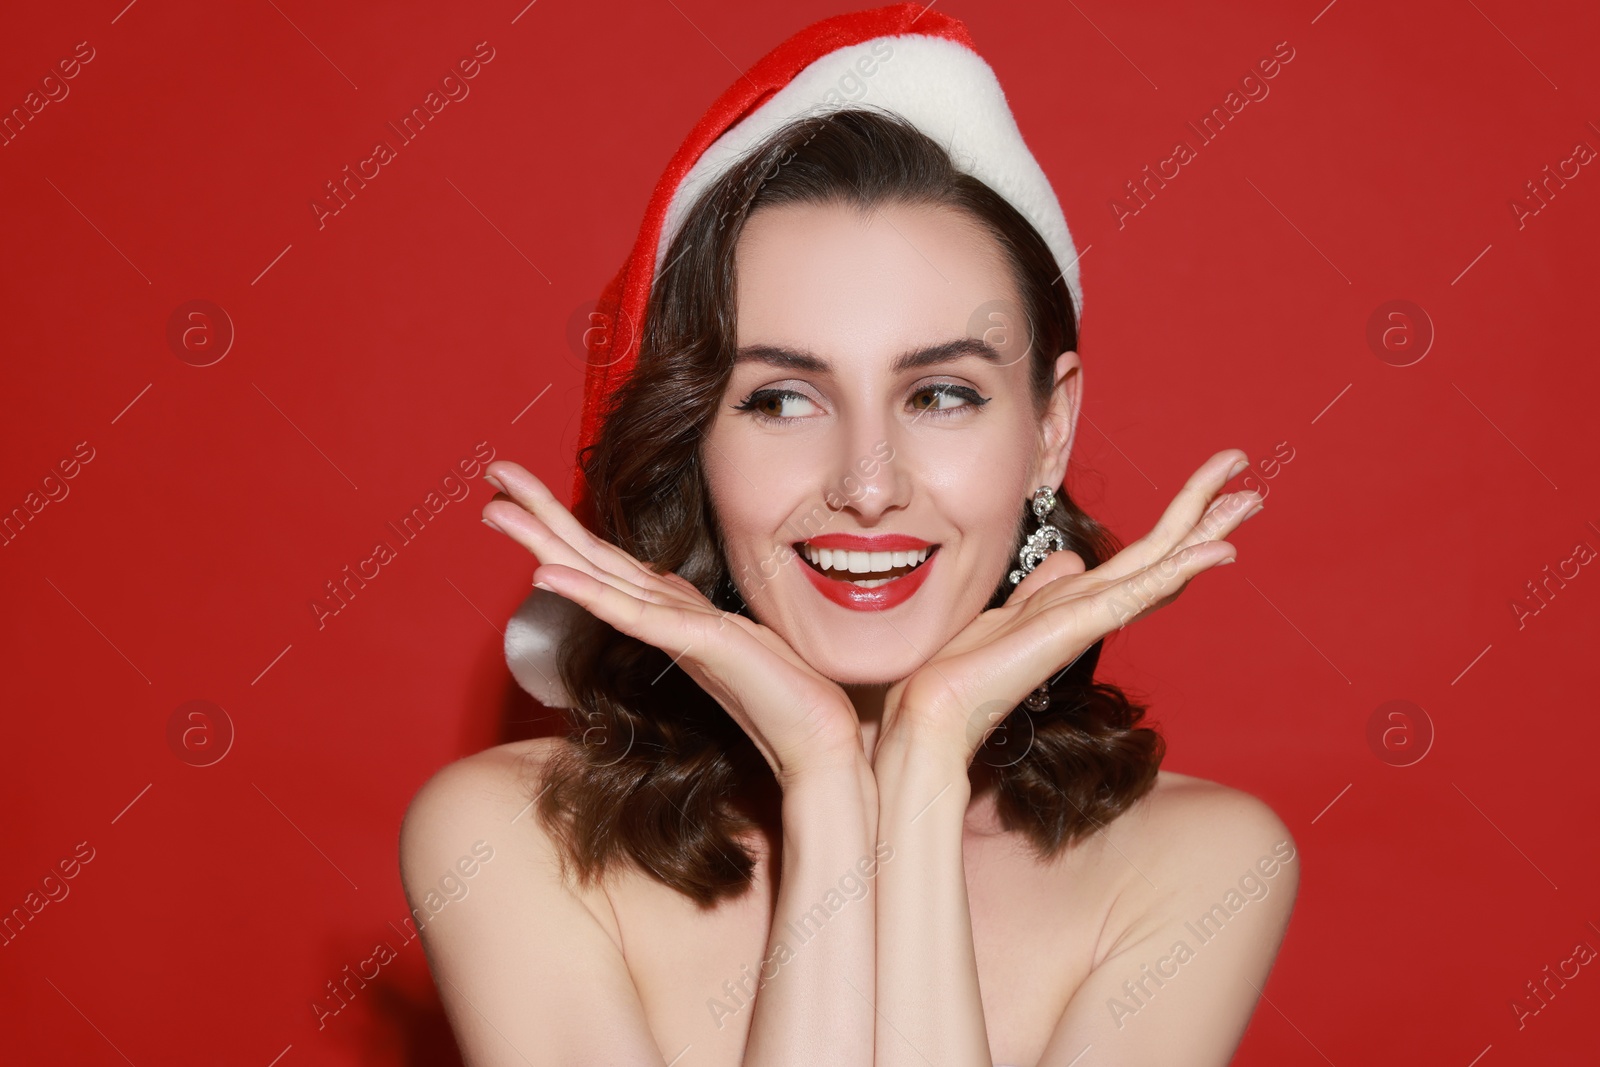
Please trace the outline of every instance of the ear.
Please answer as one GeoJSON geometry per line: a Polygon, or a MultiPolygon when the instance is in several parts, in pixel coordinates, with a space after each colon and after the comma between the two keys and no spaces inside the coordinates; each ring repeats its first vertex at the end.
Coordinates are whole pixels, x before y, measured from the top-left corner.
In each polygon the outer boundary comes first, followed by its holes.
{"type": "Polygon", "coordinates": [[[1039,445],[1034,464],[1035,476],[1029,486],[1060,486],[1064,480],[1081,405],[1082,385],[1082,367],[1078,354],[1071,349],[1058,355],[1054,368],[1052,390],[1041,428],[1039,445]]]}

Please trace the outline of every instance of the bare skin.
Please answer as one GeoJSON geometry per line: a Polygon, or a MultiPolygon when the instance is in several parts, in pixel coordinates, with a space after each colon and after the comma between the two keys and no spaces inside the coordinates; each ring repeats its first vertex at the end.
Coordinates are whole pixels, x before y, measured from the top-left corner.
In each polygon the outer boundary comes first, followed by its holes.
{"type": "Polygon", "coordinates": [[[890,206],[869,217],[810,204],[754,213],[739,247],[739,345],[815,355],[805,366],[754,359],[738,363],[702,458],[733,574],[756,620],[722,614],[679,576],[655,570],[587,533],[532,473],[503,460],[488,469],[501,492],[483,514],[539,558],[536,580],[624,632],[663,649],[746,730],[773,770],[778,790],[748,848],[759,860],[753,891],[704,913],[642,872],[618,869],[602,888],[562,885],[551,844],[527,807],[539,789],[539,761],[559,740],[502,746],[447,766],[417,794],[401,832],[402,873],[413,906],[457,855],[481,838],[497,849],[465,900],[441,911],[422,931],[429,960],[468,1063],[828,1064],[849,1067],[1226,1063],[1243,1032],[1287,924],[1299,875],[1291,837],[1265,804],[1233,789],[1166,771],[1133,809],[1044,864],[994,818],[992,777],[976,756],[992,722],[981,709],[1009,707],[1109,632],[1173,601],[1193,577],[1235,556],[1226,538],[1260,501],[1256,494],[1220,492],[1246,458],[1235,449],[1208,458],[1146,536],[1092,570],[1073,552],[1052,553],[995,610],[981,610],[1006,568],[1009,530],[1033,486],[1061,484],[1082,396],[1077,353],[1060,353],[1046,416],[1036,419],[1022,352],[960,353],[907,367],[895,357],[965,336],[973,308],[1017,294],[988,234],[947,210],[890,206]],[[834,530],[912,534],[939,545],[938,566],[908,602],[883,612],[851,612],[812,590],[792,550],[772,578],[751,565],[788,547],[799,520],[846,469],[863,471],[834,530]],[[763,386],[783,393],[776,412],[758,420],[739,402],[763,386]],[[890,444],[895,460],[868,473],[854,462],[877,442],[890,444]],[[809,913],[821,930],[795,931],[809,913]]]}

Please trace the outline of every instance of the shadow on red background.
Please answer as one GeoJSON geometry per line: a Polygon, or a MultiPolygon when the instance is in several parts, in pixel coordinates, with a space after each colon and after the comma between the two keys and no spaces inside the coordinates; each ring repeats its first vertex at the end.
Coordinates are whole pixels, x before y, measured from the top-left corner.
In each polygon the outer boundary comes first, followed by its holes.
{"type": "MultiPolygon", "coordinates": [[[[399,886],[395,843],[405,803],[441,764],[552,722],[507,676],[500,634],[526,592],[531,559],[476,520],[491,492],[469,469],[489,455],[515,459],[566,490],[581,384],[575,325],[627,252],[657,173],[707,102],[778,40],[839,6],[709,3],[320,6],[286,0],[236,6],[113,2],[13,12],[0,45],[0,108],[15,117],[0,146],[5,336],[0,513],[16,516],[0,541],[6,610],[3,910],[26,909],[0,946],[0,998],[15,1062],[320,1064],[452,1062],[454,1053],[399,886]],[[470,57],[479,72],[410,142],[390,128],[470,57]],[[327,192],[383,138],[400,146],[339,204],[327,192]],[[368,984],[330,991],[387,940],[395,955],[368,984]]],[[[1600,529],[1592,320],[1600,182],[1587,158],[1600,146],[1593,5],[1516,6],[1500,0],[1394,5],[954,4],[1004,85],[1083,251],[1085,414],[1068,488],[1126,541],[1142,535],[1200,460],[1226,446],[1249,452],[1269,507],[1236,537],[1241,561],[1109,642],[1102,673],[1150,703],[1170,742],[1168,766],[1257,793],[1290,824],[1305,863],[1298,909],[1238,1064],[1547,1064],[1594,1048],[1600,977],[1546,978],[1581,942],[1600,948],[1594,707],[1600,529]],[[1208,141],[1194,129],[1282,41],[1295,56],[1208,141]]]]}

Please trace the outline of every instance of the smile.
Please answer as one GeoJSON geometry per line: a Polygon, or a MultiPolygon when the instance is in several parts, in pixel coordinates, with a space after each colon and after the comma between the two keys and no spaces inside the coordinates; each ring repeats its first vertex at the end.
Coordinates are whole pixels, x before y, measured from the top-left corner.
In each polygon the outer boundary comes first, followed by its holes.
{"type": "Polygon", "coordinates": [[[826,534],[809,541],[794,544],[793,548],[807,563],[806,576],[815,588],[831,601],[852,610],[869,611],[885,610],[906,601],[925,581],[939,545],[904,535],[880,535],[871,537],[843,534],[826,534]]]}

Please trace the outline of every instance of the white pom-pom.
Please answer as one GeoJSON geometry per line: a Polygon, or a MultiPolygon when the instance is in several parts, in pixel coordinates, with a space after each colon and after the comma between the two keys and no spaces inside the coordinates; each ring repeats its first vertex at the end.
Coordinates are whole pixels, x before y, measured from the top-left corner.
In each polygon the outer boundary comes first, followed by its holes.
{"type": "Polygon", "coordinates": [[[573,702],[561,683],[556,663],[559,642],[583,609],[571,601],[552,592],[534,589],[507,624],[504,646],[508,666],[519,684],[542,704],[552,708],[570,708],[573,702]]]}

